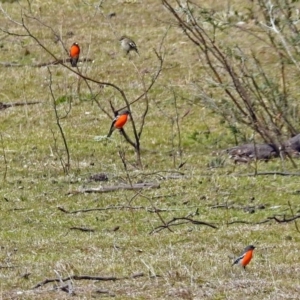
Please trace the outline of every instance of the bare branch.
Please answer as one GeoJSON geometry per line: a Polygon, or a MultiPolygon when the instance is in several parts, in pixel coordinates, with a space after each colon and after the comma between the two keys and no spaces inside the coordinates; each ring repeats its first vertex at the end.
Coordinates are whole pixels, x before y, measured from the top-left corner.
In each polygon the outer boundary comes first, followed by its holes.
{"type": "Polygon", "coordinates": [[[56,103],[52,87],[52,75],[51,71],[48,66],[48,70],[50,78],[49,83],[49,87],[53,103],[54,111],[55,113],[56,123],[59,129],[63,142],[67,156],[67,163],[63,163],[62,159],[61,158],[61,163],[64,170],[64,172],[68,174],[70,167],[70,154],[68,146],[64,132],[60,123],[60,118],[58,114],[56,103]]]}

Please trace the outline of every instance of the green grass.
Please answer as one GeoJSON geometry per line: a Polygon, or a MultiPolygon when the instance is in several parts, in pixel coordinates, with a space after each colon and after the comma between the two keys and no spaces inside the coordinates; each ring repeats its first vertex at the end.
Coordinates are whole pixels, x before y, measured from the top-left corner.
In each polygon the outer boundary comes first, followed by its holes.
{"type": "MultiPolygon", "coordinates": [[[[49,283],[37,289],[31,289],[38,283],[50,278],[78,275],[126,277],[143,271],[144,276],[111,281],[72,280],[76,299],[90,299],[103,297],[96,290],[105,290],[118,299],[296,299],[299,293],[299,250],[300,236],[293,222],[280,224],[273,221],[261,224],[254,224],[274,215],[291,215],[289,201],[295,214],[300,210],[298,177],[265,176],[251,177],[236,175],[254,173],[254,165],[233,165],[227,158],[219,169],[208,167],[219,162],[217,156],[211,154],[234,145],[234,136],[218,117],[193,100],[191,82],[203,74],[195,50],[177,28],[169,28],[163,47],[166,54],[164,69],[156,84],[149,94],[149,109],[141,141],[141,153],[143,169],[136,169],[136,154],[116,131],[110,140],[95,141],[94,137],[107,135],[111,120],[94,102],[84,82],[62,66],[51,66],[53,90],[59,115],[64,117],[71,101],[71,111],[60,121],[69,148],[71,161],[69,174],[64,174],[60,158],[66,159],[66,152],[57,126],[49,86],[49,74],[46,68],[30,67],[33,63],[49,62],[54,60],[30,38],[1,34],[1,61],[23,63],[24,67],[1,67],[0,78],[1,102],[41,101],[38,105],[15,107],[1,111],[0,170],[0,299],[65,299],[70,297],[64,292],[53,288],[62,284],[49,283]],[[129,175],[132,182],[160,182],[160,188],[140,191],[121,191],[109,193],[68,195],[68,192],[83,188],[116,185],[128,182],[129,175]],[[248,244],[256,244],[255,255],[246,272],[236,266],[231,267],[233,258],[248,244]],[[150,235],[153,230],[176,217],[187,217],[217,225],[217,229],[190,223],[174,226],[150,235]],[[178,131],[172,122],[176,116],[173,91],[176,91],[182,150],[181,158],[178,149],[178,131]],[[91,183],[88,177],[97,173],[108,174],[109,182],[91,183]],[[71,214],[63,213],[58,207],[71,211],[95,208],[100,210],[71,214]],[[128,169],[127,175],[118,152],[124,150],[128,169]],[[69,229],[73,227],[89,228],[95,231],[85,232],[69,229]],[[184,176],[175,180],[169,177],[182,171],[184,176]],[[245,208],[255,205],[255,212],[250,214],[245,208]],[[250,224],[227,224],[234,221],[246,221],[250,224]],[[154,208],[165,210],[158,214],[150,210],[154,208]],[[213,208],[226,203],[230,208],[213,208]],[[187,161],[178,171],[179,163],[187,161]],[[25,48],[30,52],[24,56],[25,48]]],[[[167,30],[170,17],[158,2],[104,1],[102,14],[87,2],[70,0],[62,2],[31,2],[32,14],[61,34],[67,48],[76,40],[82,47],[82,57],[93,58],[93,63],[79,64],[80,71],[92,78],[116,84],[123,89],[131,102],[144,91],[139,74],[146,71],[145,82],[149,83],[158,63],[152,48],[157,48],[167,30]],[[116,37],[126,33],[136,41],[141,57],[133,54],[130,60],[120,51],[116,37]],[[104,17],[111,12],[116,12],[116,17],[111,19],[104,17]],[[74,37],[68,37],[67,31],[73,31],[74,37]]],[[[68,58],[60,44],[54,43],[52,32],[31,19],[28,24],[32,30],[58,58],[68,58]]],[[[92,90],[101,106],[111,114],[109,99],[118,108],[124,106],[120,95],[108,86],[103,89],[91,82],[92,90]]],[[[258,162],[258,171],[281,170],[280,159],[268,163],[258,162]]],[[[14,19],[20,20],[20,6],[16,3],[4,3],[3,6],[14,19]]],[[[131,109],[138,126],[145,105],[142,100],[132,105],[131,109]]],[[[129,135],[133,136],[131,122],[125,126],[129,135]]],[[[294,172],[290,162],[285,161],[286,170],[294,172]]],[[[15,24],[9,30],[18,30],[15,24]]],[[[29,3],[20,1],[25,6],[29,3]]]]}

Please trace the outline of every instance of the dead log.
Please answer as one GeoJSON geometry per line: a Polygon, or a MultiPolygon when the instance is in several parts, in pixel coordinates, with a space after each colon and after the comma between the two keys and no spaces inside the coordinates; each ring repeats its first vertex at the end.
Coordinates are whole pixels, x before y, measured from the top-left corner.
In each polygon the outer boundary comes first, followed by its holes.
{"type": "Polygon", "coordinates": [[[235,163],[240,162],[248,163],[249,162],[256,159],[258,160],[262,160],[267,161],[275,157],[279,157],[279,154],[275,145],[271,144],[246,144],[242,145],[227,149],[226,151],[229,155],[230,158],[234,160],[235,163]]]}
{"type": "Polygon", "coordinates": [[[297,135],[289,139],[284,143],[285,149],[285,150],[293,156],[299,156],[300,152],[300,134],[297,135]]]}

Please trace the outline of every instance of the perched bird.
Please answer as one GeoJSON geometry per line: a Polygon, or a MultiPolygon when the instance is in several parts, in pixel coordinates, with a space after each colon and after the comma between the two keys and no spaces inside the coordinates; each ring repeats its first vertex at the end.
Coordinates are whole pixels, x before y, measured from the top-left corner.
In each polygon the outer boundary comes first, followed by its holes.
{"type": "Polygon", "coordinates": [[[73,43],[70,49],[69,56],[70,54],[70,60],[72,67],[76,67],[77,65],[78,59],[79,61],[80,48],[78,44],[79,43],[73,43]]]}
{"type": "Polygon", "coordinates": [[[234,262],[232,265],[239,264],[245,269],[246,267],[250,262],[252,258],[253,254],[253,252],[255,248],[253,245],[248,245],[241,254],[234,262]]]}
{"type": "Polygon", "coordinates": [[[127,54],[131,51],[135,51],[139,56],[139,53],[136,45],[134,41],[131,39],[125,36],[121,36],[121,38],[119,40],[121,44],[122,49],[127,52],[125,53],[127,54]]]}
{"type": "Polygon", "coordinates": [[[123,127],[126,123],[128,119],[128,114],[129,116],[130,112],[129,110],[123,110],[125,111],[121,111],[114,119],[111,125],[110,130],[107,136],[108,137],[110,137],[115,129],[122,129],[123,127]]]}

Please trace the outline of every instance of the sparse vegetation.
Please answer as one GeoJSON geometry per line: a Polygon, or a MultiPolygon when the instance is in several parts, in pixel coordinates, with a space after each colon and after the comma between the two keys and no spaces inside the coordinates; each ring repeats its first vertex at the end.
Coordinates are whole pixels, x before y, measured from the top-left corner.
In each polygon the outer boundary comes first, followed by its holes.
{"type": "MultiPolygon", "coordinates": [[[[0,83],[2,103],[27,102],[41,102],[34,105],[14,106],[1,110],[0,168],[1,190],[0,273],[1,299],[65,299],[73,295],[73,299],[90,299],[104,296],[119,299],[297,299],[299,292],[299,211],[299,177],[274,175],[250,176],[258,171],[273,172],[283,170],[281,159],[237,165],[217,153],[240,142],[256,142],[271,141],[255,133],[256,123],[245,117],[249,128],[239,119],[237,108],[226,102],[220,82],[212,89],[204,79],[209,79],[206,66],[202,62],[199,50],[184,33],[161,1],[68,1],[1,1],[0,45],[1,61],[0,83]],[[111,139],[106,139],[113,114],[111,107],[118,109],[130,106],[134,122],[128,122],[124,130],[129,139],[138,144],[138,149],[126,141],[124,136],[115,131],[111,139]],[[160,188],[82,194],[83,190],[124,184],[129,185],[155,182],[160,188]],[[233,258],[248,244],[256,245],[253,259],[245,271],[231,266],[233,258]],[[81,45],[81,60],[74,72],[66,61],[68,47],[75,41],[81,45]],[[136,42],[140,55],[124,55],[117,39],[122,35],[129,35],[136,42]],[[207,106],[208,101],[222,109],[221,114],[207,106]],[[58,59],[59,64],[48,64],[58,59]]],[[[265,48],[264,40],[253,42],[234,26],[236,34],[226,35],[227,22],[240,22],[251,31],[253,27],[253,1],[206,1],[201,2],[202,15],[206,11],[206,18],[218,16],[218,28],[225,26],[218,38],[224,50],[240,41],[252,54],[252,61],[262,55],[266,74],[271,74],[275,66],[285,64],[284,87],[278,83],[282,77],[261,91],[262,77],[253,72],[260,83],[255,91],[263,93],[263,98],[274,102],[280,94],[289,108],[272,116],[276,126],[269,133],[272,139],[277,138],[275,132],[288,136],[293,132],[286,121],[290,121],[296,132],[298,116],[297,65],[286,57],[276,56],[265,48]]],[[[293,162],[287,159],[284,163],[285,174],[296,174],[293,162]]],[[[225,56],[238,67],[241,57],[231,51],[225,56]]],[[[288,5],[298,5],[297,1],[282,1],[288,5]]],[[[264,120],[262,109],[255,113],[264,120]]],[[[248,80],[243,88],[252,89],[248,80]]],[[[270,1],[257,1],[261,5],[270,1]]]]}

